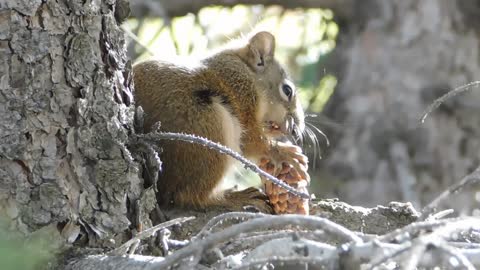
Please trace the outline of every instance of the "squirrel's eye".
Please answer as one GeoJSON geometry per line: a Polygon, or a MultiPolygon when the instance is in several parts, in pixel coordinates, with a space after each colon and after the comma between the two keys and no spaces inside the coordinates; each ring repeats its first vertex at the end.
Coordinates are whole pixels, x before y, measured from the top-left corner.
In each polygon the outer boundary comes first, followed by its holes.
{"type": "Polygon", "coordinates": [[[293,89],[287,84],[283,84],[281,88],[288,101],[290,101],[293,95],[293,89]]]}

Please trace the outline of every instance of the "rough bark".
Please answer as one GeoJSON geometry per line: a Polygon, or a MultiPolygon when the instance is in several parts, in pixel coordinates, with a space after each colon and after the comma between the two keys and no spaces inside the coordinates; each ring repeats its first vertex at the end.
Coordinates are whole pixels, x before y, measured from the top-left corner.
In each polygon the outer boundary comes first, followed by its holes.
{"type": "MultiPolygon", "coordinates": [[[[337,196],[348,202],[363,205],[382,204],[392,200],[411,201],[416,207],[423,205],[447,187],[472,171],[478,166],[480,145],[479,105],[480,91],[474,87],[470,93],[455,97],[430,115],[423,125],[419,121],[422,113],[433,100],[449,90],[479,79],[480,6],[478,1],[467,0],[463,1],[434,0],[420,1],[392,1],[370,0],[362,2],[362,11],[355,16],[339,21],[341,29],[337,48],[325,70],[335,73],[339,79],[339,85],[324,114],[344,126],[340,131],[326,130],[333,144],[322,162],[322,188],[325,196],[337,196]]],[[[471,193],[458,199],[456,204],[466,211],[474,207],[475,202],[471,193]]]]}
{"type": "Polygon", "coordinates": [[[139,166],[125,145],[133,128],[133,118],[131,66],[126,57],[124,35],[118,25],[118,20],[122,19],[115,0],[95,1],[66,1],[62,0],[32,1],[22,0],[2,2],[0,13],[0,112],[0,203],[1,212],[6,213],[12,221],[12,227],[27,233],[50,224],[56,224],[69,242],[87,240],[92,245],[100,245],[104,240],[115,236],[120,239],[133,220],[132,206],[142,195],[143,183],[139,175],[139,166]]]}

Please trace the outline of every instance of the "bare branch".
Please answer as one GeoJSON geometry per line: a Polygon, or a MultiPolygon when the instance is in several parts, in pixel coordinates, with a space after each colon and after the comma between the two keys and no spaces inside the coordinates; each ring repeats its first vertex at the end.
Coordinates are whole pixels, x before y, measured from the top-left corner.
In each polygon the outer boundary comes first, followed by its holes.
{"type": "Polygon", "coordinates": [[[409,256],[406,256],[406,263],[402,266],[401,267],[402,270],[414,270],[416,269],[426,250],[427,246],[423,244],[416,244],[418,245],[413,244],[413,245],[408,252],[409,256]]]}
{"type": "Polygon", "coordinates": [[[421,123],[423,123],[429,114],[436,109],[443,103],[447,100],[461,93],[471,90],[472,87],[477,87],[480,85],[480,81],[474,81],[456,88],[450,91],[444,95],[434,101],[425,111],[422,115],[421,120],[420,118],[421,123]]]}
{"type": "Polygon", "coordinates": [[[216,216],[208,221],[201,230],[193,239],[199,239],[204,238],[207,234],[211,232],[212,229],[218,225],[223,223],[227,220],[229,220],[233,219],[242,221],[248,219],[263,217],[267,215],[260,213],[238,212],[230,212],[228,213],[221,214],[217,216],[216,216]]]}
{"type": "Polygon", "coordinates": [[[383,255],[390,254],[403,250],[406,246],[403,244],[394,244],[381,242],[377,240],[373,240],[371,241],[350,246],[350,250],[343,259],[347,259],[354,262],[363,262],[363,263],[372,261],[376,257],[383,255]]]}
{"type": "Polygon", "coordinates": [[[296,189],[290,186],[286,183],[260,169],[258,166],[231,149],[218,143],[212,141],[195,135],[179,133],[165,132],[151,132],[147,134],[137,134],[137,137],[145,140],[152,141],[156,142],[160,140],[171,140],[182,141],[190,143],[199,144],[206,147],[217,150],[220,153],[228,155],[241,162],[244,166],[246,168],[273,182],[275,184],[281,187],[294,195],[304,199],[310,199],[309,195],[305,193],[297,191],[296,189]]]}
{"type": "Polygon", "coordinates": [[[453,185],[446,190],[437,197],[430,203],[425,207],[423,208],[422,213],[420,219],[426,219],[431,213],[435,211],[439,204],[449,198],[451,195],[456,193],[463,189],[467,185],[475,183],[480,182],[480,167],[479,167],[470,174],[466,176],[459,182],[453,185]]]}
{"type": "Polygon", "coordinates": [[[405,241],[405,239],[410,239],[417,233],[422,230],[426,230],[427,229],[431,230],[444,225],[450,222],[458,220],[459,219],[445,219],[443,220],[436,220],[419,222],[413,223],[405,227],[400,229],[396,229],[396,230],[385,235],[379,237],[378,240],[384,242],[398,241],[397,242],[405,241]]]}
{"type": "Polygon", "coordinates": [[[286,230],[272,232],[268,231],[254,232],[246,234],[243,234],[239,237],[234,239],[222,248],[225,253],[229,254],[243,250],[254,248],[259,245],[271,240],[283,238],[300,238],[319,241],[320,242],[327,243],[328,238],[332,238],[327,235],[316,231],[308,231],[286,230]]]}
{"type": "Polygon", "coordinates": [[[476,269],[474,265],[467,259],[465,255],[460,252],[459,251],[459,250],[453,247],[446,245],[439,245],[441,246],[437,246],[437,248],[457,259],[457,260],[461,266],[468,270],[474,270],[476,269]]]}
{"type": "Polygon", "coordinates": [[[173,225],[178,224],[194,219],[196,217],[185,217],[183,218],[179,218],[162,223],[150,228],[143,231],[139,233],[134,237],[123,244],[119,247],[109,253],[111,255],[121,255],[126,253],[130,248],[141,240],[143,240],[149,237],[154,234],[159,230],[173,225]]]}
{"type": "MultiPolygon", "coordinates": [[[[392,260],[404,269],[415,269],[419,267],[431,268],[435,266],[440,266],[445,262],[441,254],[447,254],[451,258],[448,262],[467,269],[480,265],[480,244],[470,242],[477,241],[475,233],[480,229],[480,218],[461,218],[420,222],[377,238],[364,242],[353,232],[328,220],[316,217],[295,215],[276,216],[234,213],[221,215],[211,220],[190,244],[164,258],[158,258],[138,256],[87,256],[70,263],[66,269],[72,270],[83,269],[110,269],[121,268],[117,263],[122,263],[122,269],[167,269],[174,266],[180,266],[185,269],[211,269],[198,263],[204,252],[225,243],[208,262],[214,269],[225,268],[228,264],[229,268],[247,269],[265,264],[280,264],[296,266],[322,264],[342,269],[346,265],[365,265],[370,269],[392,260]],[[215,227],[230,219],[247,219],[254,218],[215,233],[207,234],[215,227]],[[224,250],[232,250],[242,241],[247,242],[254,241],[234,251],[244,255],[247,249],[255,248],[242,259],[234,255],[224,257],[224,250]],[[327,245],[323,238],[318,238],[317,235],[336,235],[340,240],[327,245]],[[302,227],[303,231],[295,232],[296,227],[302,227]],[[278,228],[282,231],[267,231],[278,228]],[[284,231],[287,225],[290,231],[284,231]],[[428,252],[429,256],[421,256],[428,252]],[[324,234],[317,234],[323,230],[324,234]]],[[[140,242],[139,238],[131,241],[140,242]]]]}
{"type": "Polygon", "coordinates": [[[452,209],[446,209],[431,215],[427,218],[425,219],[426,221],[433,220],[439,220],[444,218],[449,215],[453,214],[455,211],[452,209]]]}
{"type": "Polygon", "coordinates": [[[161,269],[170,267],[181,262],[181,260],[191,256],[200,254],[204,251],[213,247],[242,233],[268,228],[271,228],[290,225],[306,227],[325,230],[327,232],[340,236],[346,241],[356,243],[362,241],[356,234],[341,226],[326,219],[317,217],[297,215],[286,215],[282,216],[269,216],[258,218],[235,225],[213,234],[209,235],[203,239],[193,242],[189,246],[177,251],[170,256],[166,257],[164,261],[153,264],[146,269],[161,269]]]}
{"type": "Polygon", "coordinates": [[[131,39],[145,51],[147,51],[150,55],[155,56],[156,54],[155,52],[151,50],[148,46],[143,44],[137,36],[138,35],[136,35],[124,26],[121,26],[122,30],[127,34],[130,39],[131,39]]]}
{"type": "MultiPolygon", "coordinates": [[[[422,262],[426,256],[422,254],[427,251],[429,246],[434,246],[454,256],[459,262],[468,269],[473,269],[469,267],[473,266],[466,254],[464,254],[448,244],[448,240],[456,238],[459,233],[464,233],[473,230],[480,230],[480,219],[476,218],[460,218],[453,221],[445,222],[438,228],[429,233],[420,236],[413,241],[410,241],[411,234],[407,233],[408,236],[403,239],[392,238],[392,236],[385,237],[381,240],[394,240],[404,242],[403,248],[386,255],[384,255],[370,263],[370,269],[371,269],[405,252],[408,252],[409,256],[405,256],[409,260],[403,264],[402,269],[408,270],[417,268],[422,262]]],[[[418,224],[413,224],[408,228],[402,229],[405,231],[414,227],[418,228],[418,224]]],[[[431,225],[437,225],[441,221],[432,221],[431,225]]],[[[422,223],[426,225],[428,223],[422,223]]]]}
{"type": "MultiPolygon", "coordinates": [[[[271,257],[257,260],[246,263],[238,267],[232,268],[236,270],[247,269],[257,269],[254,267],[259,267],[263,265],[270,264],[284,264],[293,263],[297,265],[300,264],[306,265],[309,264],[317,264],[329,269],[326,265],[333,264],[337,264],[337,258],[333,256],[315,257],[311,256],[307,257],[294,256],[290,257],[271,257]]],[[[332,253],[337,253],[333,250],[326,250],[326,252],[330,251],[332,253]]],[[[264,268],[259,268],[262,269],[264,268]]]]}

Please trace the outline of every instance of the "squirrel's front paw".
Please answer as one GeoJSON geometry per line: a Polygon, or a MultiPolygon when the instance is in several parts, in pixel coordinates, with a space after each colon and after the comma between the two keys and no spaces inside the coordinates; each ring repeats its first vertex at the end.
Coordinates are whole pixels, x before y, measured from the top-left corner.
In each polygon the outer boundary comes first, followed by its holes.
{"type": "Polygon", "coordinates": [[[271,146],[271,150],[267,159],[275,166],[275,170],[274,175],[278,175],[279,171],[276,170],[282,170],[285,164],[292,166],[299,175],[301,179],[307,180],[309,183],[310,179],[308,172],[308,160],[307,156],[302,153],[302,149],[295,145],[288,143],[281,142],[277,142],[271,146]]]}
{"type": "Polygon", "coordinates": [[[255,210],[252,212],[260,212],[269,214],[273,213],[273,207],[269,204],[267,195],[259,189],[254,187],[252,187],[239,191],[227,191],[225,194],[225,199],[233,206],[233,210],[237,210],[244,211],[255,210]]]}

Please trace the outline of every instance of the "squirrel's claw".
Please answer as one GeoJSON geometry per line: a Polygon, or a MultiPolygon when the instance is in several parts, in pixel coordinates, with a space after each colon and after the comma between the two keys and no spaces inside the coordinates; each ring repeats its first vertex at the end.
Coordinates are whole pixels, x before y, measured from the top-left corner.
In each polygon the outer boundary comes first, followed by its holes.
{"type": "MultiPolygon", "coordinates": [[[[307,156],[303,154],[301,148],[295,145],[289,144],[290,143],[276,142],[272,147],[270,154],[270,158],[271,162],[275,164],[275,170],[280,170],[283,168],[282,164],[288,164],[292,166],[299,175],[300,175],[301,179],[310,180],[309,176],[307,172],[308,168],[308,160],[307,156]]],[[[275,175],[280,173],[276,171],[275,175]]]]}
{"type": "Polygon", "coordinates": [[[236,202],[236,203],[240,202],[240,205],[236,204],[234,208],[239,207],[242,209],[233,209],[236,210],[241,210],[245,211],[254,210],[254,212],[260,212],[269,214],[273,213],[273,209],[268,202],[268,197],[263,191],[255,187],[251,187],[240,191],[227,191],[225,194],[225,198],[227,202],[236,202]]]}

